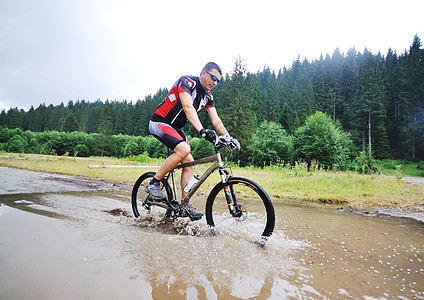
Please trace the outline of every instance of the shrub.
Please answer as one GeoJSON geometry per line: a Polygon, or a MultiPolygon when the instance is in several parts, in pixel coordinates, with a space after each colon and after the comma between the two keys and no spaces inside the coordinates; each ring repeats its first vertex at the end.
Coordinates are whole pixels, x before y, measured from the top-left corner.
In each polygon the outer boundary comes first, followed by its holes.
{"type": "Polygon", "coordinates": [[[353,162],[349,165],[349,169],[363,174],[370,174],[375,173],[374,160],[372,156],[369,156],[366,152],[360,151],[359,156],[354,159],[353,162]]]}
{"type": "Polygon", "coordinates": [[[25,153],[28,143],[27,142],[23,137],[19,135],[15,135],[9,140],[8,147],[8,152],[21,153],[25,153]]]}
{"type": "Polygon", "coordinates": [[[165,145],[164,145],[158,140],[154,137],[152,136],[148,136],[143,139],[144,141],[144,146],[145,152],[147,152],[150,157],[155,158],[160,158],[160,157],[164,158],[168,157],[168,150],[165,145]]]}
{"type": "Polygon", "coordinates": [[[307,118],[304,125],[303,125],[296,130],[294,137],[295,159],[298,160],[304,160],[309,164],[314,160],[319,161],[321,165],[328,169],[333,167],[335,165],[342,169],[346,169],[350,156],[352,143],[348,134],[341,129],[337,124],[335,124],[327,114],[320,112],[316,112],[316,113],[307,118]]]}
{"type": "Polygon", "coordinates": [[[129,161],[134,161],[144,163],[154,163],[158,161],[157,159],[151,158],[146,154],[148,153],[144,153],[136,156],[134,155],[130,156],[126,158],[125,159],[129,161]]]}
{"type": "Polygon", "coordinates": [[[251,154],[251,162],[256,166],[262,167],[280,163],[284,161],[291,161],[293,152],[293,144],[292,137],[288,135],[281,125],[273,122],[264,121],[259,126],[249,143],[248,148],[251,154]]]}
{"type": "Polygon", "coordinates": [[[131,140],[129,141],[128,141],[124,148],[123,155],[125,157],[127,157],[133,155],[137,155],[139,152],[139,147],[135,140],[131,140]]]}
{"type": "Polygon", "coordinates": [[[191,138],[189,141],[192,150],[192,154],[195,160],[196,159],[197,159],[213,155],[214,153],[213,144],[208,141],[204,139],[196,138],[191,138]]]}
{"type": "Polygon", "coordinates": [[[85,157],[91,156],[90,155],[90,151],[87,145],[83,144],[77,144],[75,148],[75,152],[74,152],[76,156],[85,157]]]}

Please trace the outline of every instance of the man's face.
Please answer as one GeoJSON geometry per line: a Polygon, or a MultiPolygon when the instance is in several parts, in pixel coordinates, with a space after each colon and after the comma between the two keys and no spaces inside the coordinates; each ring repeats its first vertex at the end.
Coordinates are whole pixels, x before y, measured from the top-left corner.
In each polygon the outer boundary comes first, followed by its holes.
{"type": "Polygon", "coordinates": [[[217,84],[219,80],[220,80],[222,76],[221,75],[216,69],[213,69],[209,71],[202,71],[201,75],[200,80],[202,86],[205,91],[209,91],[213,89],[217,84]]]}

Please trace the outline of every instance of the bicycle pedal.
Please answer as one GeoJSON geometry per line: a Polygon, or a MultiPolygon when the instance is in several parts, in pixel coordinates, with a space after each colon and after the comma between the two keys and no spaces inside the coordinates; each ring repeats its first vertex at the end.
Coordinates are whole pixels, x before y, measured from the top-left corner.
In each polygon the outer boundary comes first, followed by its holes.
{"type": "Polygon", "coordinates": [[[202,216],[196,216],[196,217],[192,215],[187,216],[189,217],[191,221],[197,221],[202,219],[202,216]]]}

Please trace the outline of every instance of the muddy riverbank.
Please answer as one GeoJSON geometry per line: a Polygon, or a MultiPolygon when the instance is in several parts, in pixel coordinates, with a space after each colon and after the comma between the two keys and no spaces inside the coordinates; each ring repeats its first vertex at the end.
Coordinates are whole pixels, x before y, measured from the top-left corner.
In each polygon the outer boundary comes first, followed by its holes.
{"type": "MultiPolygon", "coordinates": [[[[78,176],[73,176],[55,173],[37,172],[28,170],[5,167],[0,167],[0,194],[27,193],[65,192],[68,191],[88,191],[113,190],[130,191],[133,187],[130,185],[100,180],[96,180],[78,176]]],[[[410,211],[399,209],[382,207],[366,209],[349,209],[349,206],[342,209],[359,214],[370,215],[383,214],[403,218],[411,218],[424,223],[424,212],[410,211]]],[[[402,180],[416,184],[424,184],[424,178],[408,177],[404,177],[402,180]]],[[[341,209],[336,207],[335,209],[341,209]]]]}
{"type": "MultiPolygon", "coordinates": [[[[335,206],[301,202],[288,204],[275,203],[277,222],[274,234],[265,248],[259,248],[244,240],[225,236],[212,238],[204,221],[192,222],[182,219],[173,223],[165,222],[160,217],[143,213],[139,220],[132,217],[129,200],[131,187],[102,181],[90,180],[78,177],[0,167],[0,299],[120,299],[247,299],[256,297],[260,299],[319,299],[352,298],[372,299],[393,298],[422,299],[424,295],[424,224],[418,220],[423,217],[394,217],[376,212],[361,212],[335,206]]],[[[199,207],[205,204],[200,201],[195,204],[199,207]]]]}

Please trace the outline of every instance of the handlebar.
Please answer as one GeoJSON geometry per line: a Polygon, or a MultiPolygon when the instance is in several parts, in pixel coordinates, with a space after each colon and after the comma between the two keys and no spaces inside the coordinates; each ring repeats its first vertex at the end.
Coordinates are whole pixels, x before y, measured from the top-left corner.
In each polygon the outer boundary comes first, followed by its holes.
{"type": "Polygon", "coordinates": [[[231,152],[236,149],[239,150],[240,150],[240,144],[238,140],[231,137],[232,136],[226,135],[221,135],[223,136],[218,136],[215,141],[214,144],[215,149],[218,150],[223,148],[227,148],[231,152]]]}

